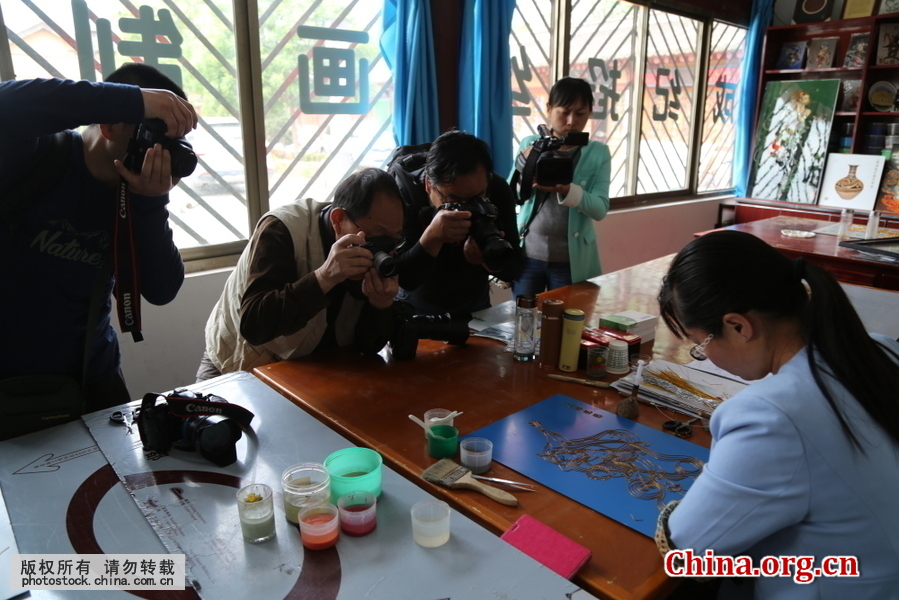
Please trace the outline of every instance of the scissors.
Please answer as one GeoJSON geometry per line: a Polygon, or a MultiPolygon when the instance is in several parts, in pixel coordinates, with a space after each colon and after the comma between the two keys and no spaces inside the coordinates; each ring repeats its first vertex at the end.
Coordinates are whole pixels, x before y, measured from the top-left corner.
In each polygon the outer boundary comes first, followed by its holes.
{"type": "Polygon", "coordinates": [[[136,411],[129,410],[123,411],[116,410],[109,416],[110,420],[116,423],[123,424],[127,427],[126,435],[133,435],[133,430],[132,426],[135,413],[136,411]]]}
{"type": "Polygon", "coordinates": [[[690,437],[692,433],[692,428],[691,424],[698,420],[698,418],[694,418],[685,422],[674,420],[670,420],[663,423],[663,429],[671,432],[678,437],[690,437]]]}

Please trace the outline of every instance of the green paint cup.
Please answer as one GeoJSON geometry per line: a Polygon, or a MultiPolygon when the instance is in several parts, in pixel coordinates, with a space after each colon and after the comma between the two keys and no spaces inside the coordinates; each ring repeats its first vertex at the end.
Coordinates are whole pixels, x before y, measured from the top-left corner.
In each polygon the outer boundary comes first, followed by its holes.
{"type": "Polygon", "coordinates": [[[324,465],[330,476],[331,501],[335,505],[342,495],[355,491],[366,491],[379,498],[382,490],[382,457],[376,451],[366,448],[354,447],[340,450],[333,453],[325,459],[324,465]]]}
{"type": "Polygon", "coordinates": [[[429,455],[435,458],[451,458],[456,455],[458,448],[458,436],[459,432],[457,428],[447,425],[439,425],[431,427],[428,431],[428,451],[429,455]]]}

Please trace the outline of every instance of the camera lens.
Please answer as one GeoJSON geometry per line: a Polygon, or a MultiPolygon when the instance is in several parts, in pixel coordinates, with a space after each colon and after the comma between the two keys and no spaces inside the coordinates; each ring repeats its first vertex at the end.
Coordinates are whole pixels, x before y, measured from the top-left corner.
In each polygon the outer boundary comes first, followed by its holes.
{"type": "Polygon", "coordinates": [[[170,140],[164,144],[165,149],[169,150],[171,157],[171,169],[172,177],[181,178],[191,175],[197,166],[198,160],[189,143],[179,138],[170,140]]]}
{"type": "Polygon", "coordinates": [[[397,268],[397,262],[395,258],[384,252],[378,251],[373,254],[373,266],[381,277],[391,277],[396,274],[397,268]]]}

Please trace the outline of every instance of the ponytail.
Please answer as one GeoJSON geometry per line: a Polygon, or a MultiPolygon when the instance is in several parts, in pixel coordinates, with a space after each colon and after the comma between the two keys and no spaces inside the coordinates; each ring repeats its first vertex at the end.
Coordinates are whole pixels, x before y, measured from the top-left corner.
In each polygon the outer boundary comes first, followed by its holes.
{"type": "Polygon", "coordinates": [[[843,430],[857,448],[862,448],[828,388],[823,374],[830,375],[840,382],[875,421],[899,444],[899,367],[896,362],[899,356],[870,337],[843,289],[831,275],[816,265],[806,263],[800,258],[793,261],[799,274],[810,286],[810,298],[802,315],[802,332],[807,344],[808,364],[814,380],[839,420],[843,430]]]}

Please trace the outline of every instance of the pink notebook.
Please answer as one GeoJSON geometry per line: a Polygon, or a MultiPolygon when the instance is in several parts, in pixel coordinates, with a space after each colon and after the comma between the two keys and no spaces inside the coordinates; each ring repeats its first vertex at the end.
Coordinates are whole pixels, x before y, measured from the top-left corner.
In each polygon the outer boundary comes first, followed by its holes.
{"type": "Polygon", "coordinates": [[[592,554],[590,550],[534,518],[528,515],[523,515],[503,534],[501,538],[568,580],[589,560],[592,554]]]}

